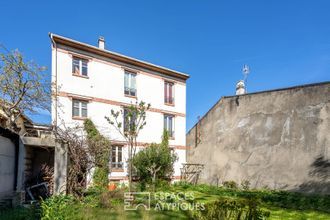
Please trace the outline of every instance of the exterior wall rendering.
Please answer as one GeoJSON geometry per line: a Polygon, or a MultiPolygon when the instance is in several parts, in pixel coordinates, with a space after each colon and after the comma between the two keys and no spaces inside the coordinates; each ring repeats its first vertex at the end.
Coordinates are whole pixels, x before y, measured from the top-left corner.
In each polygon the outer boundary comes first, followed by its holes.
{"type": "Polygon", "coordinates": [[[283,89],[221,98],[214,106],[187,134],[187,146],[191,146],[187,152],[187,163],[201,163],[205,165],[200,177],[200,181],[212,184],[220,184],[225,181],[233,180],[239,184],[245,180],[250,181],[252,187],[256,188],[267,187],[279,189],[330,194],[330,82],[283,89]]]}
{"type": "Polygon", "coordinates": [[[139,149],[144,148],[146,144],[154,142],[159,143],[164,129],[164,118],[168,115],[173,118],[172,126],[173,136],[170,141],[170,145],[180,158],[175,165],[175,173],[173,178],[179,178],[181,164],[185,162],[186,99],[186,85],[187,75],[161,67],[88,45],[56,35],[51,34],[52,44],[52,81],[56,86],[56,98],[53,99],[52,116],[53,123],[59,126],[82,126],[84,118],[90,118],[97,126],[101,133],[117,144],[112,149],[115,156],[112,159],[112,171],[110,175],[110,180],[125,180],[127,176],[127,167],[125,162],[127,158],[127,148],[124,143],[123,137],[106,121],[105,116],[110,116],[111,109],[117,111],[132,103],[143,101],[152,105],[147,114],[147,124],[138,136],[139,149]],[[167,81],[174,86],[168,91],[167,81]],[[171,95],[170,102],[166,99],[171,95]]]}
{"type": "Polygon", "coordinates": [[[4,196],[13,194],[14,190],[15,172],[15,153],[16,155],[15,148],[15,144],[9,138],[5,137],[0,134],[0,147],[1,145],[0,152],[0,201],[4,196]]]}

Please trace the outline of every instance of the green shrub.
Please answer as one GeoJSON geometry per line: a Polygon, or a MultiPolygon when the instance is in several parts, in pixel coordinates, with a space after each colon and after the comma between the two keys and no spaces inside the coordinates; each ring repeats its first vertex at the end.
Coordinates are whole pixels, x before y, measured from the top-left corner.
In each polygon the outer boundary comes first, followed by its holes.
{"type": "Polygon", "coordinates": [[[154,188],[157,186],[157,182],[161,180],[170,182],[170,178],[174,171],[173,169],[173,165],[177,158],[176,154],[172,153],[169,147],[168,139],[168,135],[166,131],[164,132],[161,144],[156,144],[154,143],[140,151],[134,156],[133,160],[133,164],[137,172],[138,179],[142,183],[141,186],[143,189],[148,184],[152,184],[154,188]]]}
{"type": "Polygon", "coordinates": [[[140,192],[142,192],[146,190],[148,186],[146,182],[147,181],[137,181],[139,182],[135,182],[133,185],[133,189],[134,187],[135,191],[140,192]]]}
{"type": "Polygon", "coordinates": [[[42,200],[40,205],[41,207],[41,220],[64,220],[71,219],[75,216],[76,212],[77,212],[75,208],[76,202],[74,197],[66,195],[60,195],[56,196],[53,196],[45,200],[42,200]]]}
{"type": "Polygon", "coordinates": [[[93,175],[93,186],[96,187],[102,188],[106,190],[109,182],[108,177],[109,173],[109,169],[108,168],[100,167],[96,167],[94,172],[93,175]]]}
{"type": "Polygon", "coordinates": [[[268,218],[271,213],[263,211],[258,207],[259,201],[255,199],[236,199],[222,198],[216,201],[206,204],[204,210],[196,211],[192,214],[193,219],[203,220],[218,219],[225,220],[229,220],[233,219],[238,220],[260,220],[268,218]]]}
{"type": "Polygon", "coordinates": [[[95,167],[95,171],[93,175],[93,182],[94,186],[103,188],[107,188],[109,182],[108,178],[109,170],[109,164],[111,149],[110,145],[110,141],[102,135],[101,135],[94,124],[89,118],[84,121],[84,129],[87,134],[87,142],[89,155],[92,159],[95,167]]]}
{"type": "Polygon", "coordinates": [[[194,185],[190,183],[185,181],[179,181],[177,182],[176,182],[172,185],[175,187],[179,187],[183,189],[187,189],[192,187],[194,185]]]}
{"type": "Polygon", "coordinates": [[[40,219],[40,208],[35,204],[33,204],[29,207],[19,207],[15,208],[1,209],[0,207],[0,219],[3,220],[33,220],[40,219]]]}
{"type": "Polygon", "coordinates": [[[168,180],[164,180],[160,179],[156,181],[156,187],[158,191],[166,191],[170,190],[171,186],[171,184],[168,180]]]}
{"type": "Polygon", "coordinates": [[[224,181],[223,184],[224,187],[232,189],[237,189],[238,188],[238,184],[234,181],[224,181]]]}
{"type": "Polygon", "coordinates": [[[108,189],[103,189],[96,187],[94,187],[89,189],[82,201],[82,202],[86,207],[95,208],[112,208],[116,205],[121,204],[124,200],[124,194],[125,188],[116,188],[118,189],[111,191],[106,190],[108,189]]]}
{"type": "Polygon", "coordinates": [[[254,193],[258,194],[262,201],[268,204],[282,208],[287,208],[294,209],[305,210],[309,209],[322,211],[325,212],[330,213],[330,196],[328,195],[308,195],[300,193],[294,192],[279,191],[271,190],[273,191],[268,191],[256,192],[254,193]]]}
{"type": "Polygon", "coordinates": [[[249,190],[250,188],[250,181],[248,180],[244,180],[241,182],[241,186],[243,190],[249,190]]]}

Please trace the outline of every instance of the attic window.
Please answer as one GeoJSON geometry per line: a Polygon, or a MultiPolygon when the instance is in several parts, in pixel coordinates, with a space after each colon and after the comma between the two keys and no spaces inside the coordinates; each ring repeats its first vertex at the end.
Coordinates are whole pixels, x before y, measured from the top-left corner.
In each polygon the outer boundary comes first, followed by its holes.
{"type": "Polygon", "coordinates": [[[79,75],[87,77],[88,75],[88,60],[76,57],[73,57],[72,60],[72,73],[75,75],[79,75]]]}

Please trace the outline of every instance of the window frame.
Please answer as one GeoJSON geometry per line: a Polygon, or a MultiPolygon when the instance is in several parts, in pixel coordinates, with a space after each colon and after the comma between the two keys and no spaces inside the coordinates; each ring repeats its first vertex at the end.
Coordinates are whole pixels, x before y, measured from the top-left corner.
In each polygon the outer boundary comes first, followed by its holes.
{"type": "Polygon", "coordinates": [[[163,129],[168,131],[169,138],[174,139],[175,137],[175,115],[168,114],[164,114],[163,121],[163,129]],[[169,122],[169,118],[171,118],[171,130],[168,129],[169,122]]]}
{"type": "Polygon", "coordinates": [[[136,98],[137,96],[137,85],[136,81],[137,73],[132,71],[126,70],[124,70],[124,95],[129,97],[133,97],[136,98]],[[126,76],[128,76],[127,81],[128,85],[126,87],[126,76]],[[134,89],[132,85],[133,83],[133,78],[134,80],[134,84],[135,88],[134,89]]]}
{"type": "Polygon", "coordinates": [[[79,76],[84,78],[88,78],[89,77],[88,72],[88,66],[89,60],[85,58],[82,58],[78,56],[72,56],[72,74],[75,76],[79,76]],[[76,72],[74,67],[77,66],[77,63],[75,64],[74,65],[75,61],[78,62],[78,72],[76,72]],[[85,74],[83,69],[86,69],[86,73],[85,74]]]}
{"type": "Polygon", "coordinates": [[[110,164],[111,170],[118,171],[123,171],[124,169],[123,151],[123,146],[121,145],[112,145],[111,148],[111,159],[110,164]],[[112,154],[115,152],[115,155],[112,154]],[[119,151],[120,153],[120,158],[119,155],[119,151]],[[115,161],[112,160],[115,159],[115,161]]]}
{"type": "Polygon", "coordinates": [[[88,103],[90,103],[86,100],[83,100],[75,98],[73,98],[72,101],[72,118],[77,119],[84,119],[88,118],[88,103]],[[83,109],[86,110],[86,114],[84,117],[83,114],[83,109]],[[78,115],[76,115],[74,110],[77,109],[78,109],[78,115]],[[86,107],[83,107],[83,104],[86,104],[86,107]],[[75,106],[75,104],[78,104],[78,106],[75,106]]]}
{"type": "MultiPolygon", "coordinates": [[[[126,112],[128,111],[128,107],[124,107],[123,110],[123,129],[124,133],[129,132],[130,132],[131,129],[130,129],[132,125],[132,122],[131,121],[127,122],[126,121],[126,112]]],[[[135,122],[134,118],[133,119],[135,122]]]]}
{"type": "Polygon", "coordinates": [[[171,81],[165,80],[164,81],[164,103],[167,105],[174,106],[175,104],[175,83],[171,81]]]}

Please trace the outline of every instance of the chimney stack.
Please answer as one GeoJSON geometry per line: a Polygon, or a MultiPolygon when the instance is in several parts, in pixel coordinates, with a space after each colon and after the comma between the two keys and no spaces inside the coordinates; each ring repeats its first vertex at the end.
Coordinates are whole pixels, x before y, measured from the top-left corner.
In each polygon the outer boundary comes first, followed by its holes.
{"type": "Polygon", "coordinates": [[[236,85],[236,95],[241,95],[246,93],[245,84],[243,80],[240,80],[236,85]]]}
{"type": "Polygon", "coordinates": [[[105,41],[104,37],[100,36],[98,40],[98,46],[99,48],[104,50],[105,48],[105,41]]]}

